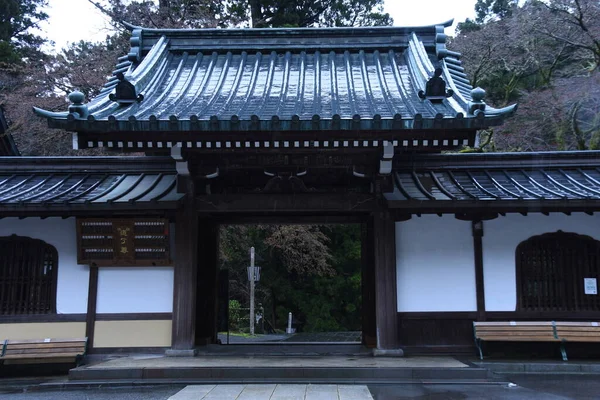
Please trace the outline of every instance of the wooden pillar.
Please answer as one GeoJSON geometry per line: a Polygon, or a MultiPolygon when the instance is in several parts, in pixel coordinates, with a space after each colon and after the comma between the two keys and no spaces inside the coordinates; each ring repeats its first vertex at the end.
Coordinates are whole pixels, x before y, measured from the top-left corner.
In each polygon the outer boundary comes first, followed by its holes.
{"type": "Polygon", "coordinates": [[[218,258],[219,226],[209,219],[201,219],[198,226],[198,245],[200,258],[198,264],[197,280],[196,317],[196,345],[212,344],[217,342],[218,291],[218,258]]]}
{"type": "Polygon", "coordinates": [[[188,179],[185,183],[186,195],[182,208],[177,211],[175,225],[175,247],[173,317],[172,324],[172,351],[193,351],[195,344],[196,314],[197,269],[198,253],[198,218],[194,203],[194,185],[192,180],[188,179]]]}
{"type": "Polygon", "coordinates": [[[483,233],[483,221],[472,221],[472,230],[474,249],[474,262],[475,270],[476,292],[477,316],[477,321],[485,321],[485,300],[484,283],[483,260],[483,247],[482,243],[483,233]]]}
{"type": "Polygon", "coordinates": [[[88,298],[86,318],[86,336],[88,339],[87,343],[88,349],[92,349],[94,346],[94,337],[96,317],[97,304],[98,282],[98,276],[99,272],[98,268],[95,264],[90,266],[89,275],[88,294],[88,298]]]}
{"type": "Polygon", "coordinates": [[[397,300],[395,221],[387,210],[380,210],[372,214],[372,231],[374,260],[376,304],[377,350],[386,351],[399,351],[397,300]]]}
{"type": "Polygon", "coordinates": [[[361,306],[362,322],[362,340],[364,345],[374,349],[377,345],[376,324],[376,301],[375,272],[372,266],[374,258],[373,251],[372,222],[361,223],[361,282],[362,302],[361,306]]]}

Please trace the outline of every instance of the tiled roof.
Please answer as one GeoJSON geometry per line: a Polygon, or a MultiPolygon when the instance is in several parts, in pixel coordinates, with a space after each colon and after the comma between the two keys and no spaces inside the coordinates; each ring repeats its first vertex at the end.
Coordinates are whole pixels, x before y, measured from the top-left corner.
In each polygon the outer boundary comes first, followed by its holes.
{"type": "Polygon", "coordinates": [[[41,206],[52,208],[56,206],[83,207],[93,209],[97,206],[107,206],[117,208],[133,208],[145,205],[161,209],[175,207],[178,200],[183,196],[176,191],[176,172],[172,164],[150,158],[122,159],[98,157],[84,158],[51,158],[47,159],[21,157],[0,159],[0,212],[16,207],[41,206]]]}
{"type": "Polygon", "coordinates": [[[72,113],[70,122],[67,113],[52,113],[37,109],[38,113],[49,118],[51,126],[79,131],[265,131],[338,130],[475,129],[500,124],[505,116],[512,113],[515,107],[499,110],[488,107],[478,118],[469,112],[471,87],[456,54],[445,49],[444,25],[417,28],[378,27],[372,28],[201,30],[171,30],[133,29],[132,52],[121,59],[114,74],[122,72],[144,98],[132,104],[120,105],[109,98],[119,81],[114,76],[95,99],[87,105],[90,113],[90,118],[79,118],[79,114],[72,113]],[[436,103],[420,99],[418,92],[422,90],[436,67],[441,67],[448,88],[455,94],[436,103]]]}
{"type": "Polygon", "coordinates": [[[532,207],[541,209],[547,205],[561,205],[567,207],[575,201],[579,201],[580,205],[589,205],[590,211],[600,209],[600,152],[559,153],[471,155],[467,154],[421,157],[414,165],[404,162],[396,166],[394,177],[394,192],[385,195],[391,207],[403,207],[410,203],[422,208],[450,207],[459,203],[480,208],[495,208],[510,204],[516,207],[532,207]]]}

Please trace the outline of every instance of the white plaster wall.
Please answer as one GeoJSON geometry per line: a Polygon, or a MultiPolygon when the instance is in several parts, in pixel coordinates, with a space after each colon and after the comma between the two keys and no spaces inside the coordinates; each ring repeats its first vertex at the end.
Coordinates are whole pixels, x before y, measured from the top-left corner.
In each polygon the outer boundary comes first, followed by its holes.
{"type": "Polygon", "coordinates": [[[596,213],[592,216],[582,213],[574,213],[570,216],[557,213],[553,213],[548,216],[530,213],[526,217],[519,214],[511,214],[484,222],[483,253],[485,296],[486,311],[516,311],[516,274],[515,251],[519,243],[533,236],[560,230],[590,236],[600,241],[600,215],[596,213]]]}
{"type": "Polygon", "coordinates": [[[78,313],[87,313],[87,302],[89,275],[89,266],[77,264],[76,223],[74,218],[63,219],[59,218],[49,218],[45,219],[35,218],[27,218],[20,220],[16,218],[5,218],[0,220],[0,236],[8,236],[14,234],[42,240],[56,248],[58,253],[57,307],[57,312],[61,314],[78,313]]]}
{"type": "Polygon", "coordinates": [[[469,311],[476,311],[476,297],[473,240],[470,222],[461,221],[451,216],[424,215],[420,217],[414,217],[408,221],[396,223],[396,251],[398,308],[398,312],[469,311]]]}
{"type": "Polygon", "coordinates": [[[174,272],[173,267],[100,267],[98,279],[97,313],[132,313],[155,312],[172,312],[174,272]]]}

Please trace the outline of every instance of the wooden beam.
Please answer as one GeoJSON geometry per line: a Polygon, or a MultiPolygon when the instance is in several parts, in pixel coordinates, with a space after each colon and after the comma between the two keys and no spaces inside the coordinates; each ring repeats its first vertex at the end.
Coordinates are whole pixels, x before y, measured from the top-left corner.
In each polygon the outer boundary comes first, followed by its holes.
{"type": "Polygon", "coordinates": [[[399,343],[397,313],[397,292],[396,269],[395,223],[388,210],[379,210],[373,213],[372,222],[372,236],[374,256],[376,316],[377,338],[377,350],[399,350],[399,343]]]}
{"type": "Polygon", "coordinates": [[[242,194],[198,196],[196,200],[197,209],[201,213],[233,213],[237,212],[302,213],[329,213],[368,212],[373,211],[376,204],[375,196],[371,194],[355,193],[342,193],[338,194],[242,194]]]}
{"type": "Polygon", "coordinates": [[[174,278],[172,335],[172,350],[179,351],[193,350],[195,343],[196,313],[196,307],[198,244],[198,218],[194,203],[194,184],[192,180],[187,180],[186,193],[182,208],[178,210],[175,223],[175,245],[174,278]]]}
{"type": "Polygon", "coordinates": [[[224,225],[256,225],[260,224],[295,225],[316,225],[339,224],[347,224],[362,223],[367,220],[368,214],[353,214],[349,213],[345,214],[326,215],[308,214],[299,216],[295,214],[285,214],[283,213],[279,215],[261,214],[221,214],[213,219],[216,223],[224,225]]]}
{"type": "Polygon", "coordinates": [[[483,249],[482,240],[484,232],[483,231],[483,221],[472,221],[472,230],[474,249],[474,264],[475,268],[476,290],[477,316],[477,321],[485,321],[485,290],[484,281],[483,258],[483,249]]]}
{"type": "Polygon", "coordinates": [[[86,336],[88,339],[87,345],[89,349],[94,347],[94,337],[96,317],[97,304],[98,282],[99,268],[95,265],[90,265],[89,274],[88,294],[88,298],[86,320],[86,336]]]}

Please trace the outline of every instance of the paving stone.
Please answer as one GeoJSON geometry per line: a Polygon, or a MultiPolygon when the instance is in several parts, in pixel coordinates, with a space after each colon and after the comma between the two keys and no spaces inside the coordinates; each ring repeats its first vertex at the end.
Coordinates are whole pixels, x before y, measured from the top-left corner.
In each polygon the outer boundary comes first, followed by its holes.
{"type": "Polygon", "coordinates": [[[307,389],[307,385],[303,384],[279,384],[276,388],[269,400],[304,400],[307,389]]]}
{"type": "Polygon", "coordinates": [[[307,386],[305,400],[339,400],[338,389],[337,385],[311,385],[311,384],[307,386]]]}
{"type": "Polygon", "coordinates": [[[169,400],[198,400],[204,397],[214,389],[217,385],[189,385],[174,395],[169,398],[169,400]]]}
{"type": "Polygon", "coordinates": [[[234,384],[230,385],[218,385],[209,393],[201,400],[236,400],[240,396],[241,392],[245,389],[246,385],[237,385],[234,384]]]}
{"type": "Polygon", "coordinates": [[[276,386],[275,384],[266,385],[257,384],[253,385],[247,385],[236,400],[270,400],[276,386]]]}
{"type": "Polygon", "coordinates": [[[338,388],[339,399],[342,400],[373,400],[373,399],[367,386],[361,385],[339,385],[338,388]]]}

